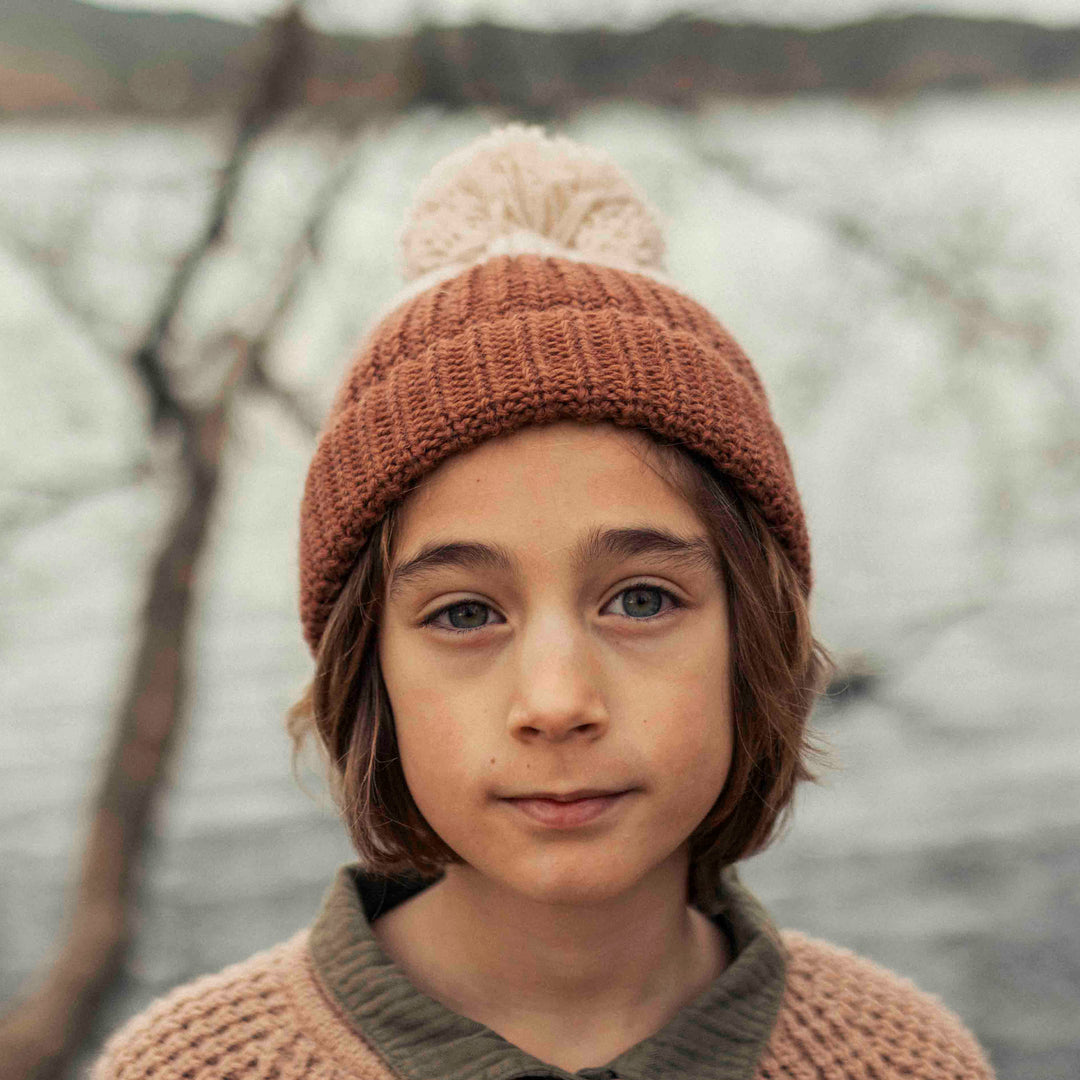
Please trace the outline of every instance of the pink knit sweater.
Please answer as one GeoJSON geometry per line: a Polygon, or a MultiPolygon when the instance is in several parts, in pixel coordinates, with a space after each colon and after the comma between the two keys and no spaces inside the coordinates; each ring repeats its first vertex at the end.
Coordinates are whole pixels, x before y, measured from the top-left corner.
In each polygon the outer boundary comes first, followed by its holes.
{"type": "MultiPolygon", "coordinates": [[[[91,1075],[92,1080],[346,1080],[396,1080],[396,1075],[356,1030],[318,977],[308,944],[310,933],[307,929],[277,947],[176,990],[129,1023],[109,1040],[91,1075]]],[[[911,983],[846,950],[791,931],[781,933],[788,957],[784,996],[770,1037],[753,1075],[755,1080],[992,1080],[993,1074],[977,1043],[955,1015],[911,983]]]]}

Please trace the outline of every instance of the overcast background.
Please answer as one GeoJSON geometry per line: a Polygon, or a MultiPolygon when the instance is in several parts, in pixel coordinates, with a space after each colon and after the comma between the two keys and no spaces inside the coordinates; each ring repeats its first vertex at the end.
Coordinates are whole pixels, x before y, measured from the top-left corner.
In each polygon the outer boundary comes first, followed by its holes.
{"type": "Polygon", "coordinates": [[[790,835],[744,870],[779,922],[856,949],[939,995],[981,1039],[1003,1080],[1080,1077],[1080,726],[1078,722],[1080,451],[1080,34],[1065,4],[731,4],[692,9],[720,22],[709,35],[652,25],[675,5],[588,5],[638,37],[523,36],[467,26],[474,16],[539,29],[573,29],[579,5],[520,5],[311,3],[309,23],[272,31],[255,20],[272,5],[156,3],[156,21],[113,6],[9,1],[0,58],[0,684],[0,1000],[12,1005],[42,981],[66,937],[82,863],[115,760],[154,762],[126,785],[158,811],[122,850],[131,885],[130,946],[79,1009],[74,1053],[21,1038],[61,1076],[78,1076],[110,1030],[171,987],[277,942],[308,923],[349,845],[310,768],[306,795],[292,779],[282,716],[311,673],[296,611],[297,506],[316,430],[363,329],[399,286],[396,238],[414,186],[438,158],[496,123],[523,116],[611,151],[663,215],[671,274],[725,322],[760,368],[791,451],[814,542],[816,627],[841,660],[841,677],[814,718],[841,767],[801,795],[790,835]],[[197,475],[183,446],[193,431],[217,432],[197,475]],[[154,577],[167,551],[193,594],[154,577]],[[180,17],[190,11],[247,18],[249,25],[180,17]],[[170,679],[173,653],[186,663],[186,689],[170,679]],[[165,717],[173,734],[154,743],[147,726],[165,717]],[[945,12],[1021,21],[934,20],[945,12]],[[589,72],[575,58],[609,48],[589,72]],[[690,62],[694,39],[715,50],[690,62]]]}

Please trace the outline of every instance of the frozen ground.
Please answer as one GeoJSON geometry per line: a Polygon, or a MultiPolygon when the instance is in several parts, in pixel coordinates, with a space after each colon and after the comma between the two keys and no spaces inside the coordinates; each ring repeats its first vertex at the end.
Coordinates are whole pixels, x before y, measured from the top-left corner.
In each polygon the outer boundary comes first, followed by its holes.
{"type": "MultiPolygon", "coordinates": [[[[763,372],[792,452],[814,539],[818,634],[843,657],[859,656],[877,678],[820,709],[816,721],[841,767],[801,796],[791,833],[744,872],[781,921],[857,949],[940,995],[979,1034],[1003,1080],[1063,1080],[1080,1076],[1080,406],[1080,154],[1076,118],[1080,95],[1045,93],[863,107],[836,102],[724,105],[695,120],[623,107],[586,112],[568,132],[612,150],[666,217],[671,273],[727,322],[763,372]]],[[[82,836],[84,814],[132,650],[143,581],[172,493],[158,454],[150,453],[145,405],[125,364],[173,259],[200,227],[227,135],[220,123],[171,127],[15,126],[0,129],[0,484],[0,1000],[51,954],[82,836]]],[[[296,512],[311,440],[271,402],[249,396],[239,407],[217,519],[200,580],[190,716],[146,871],[136,946],[98,1036],[173,985],[271,944],[310,920],[326,883],[350,851],[332,814],[294,786],[281,716],[310,673],[295,611],[296,512]]],[[[487,125],[487,117],[421,112],[360,139],[314,267],[270,359],[277,376],[324,409],[356,336],[396,287],[393,244],[412,186],[435,159],[487,125]]],[[[244,207],[188,306],[174,356],[197,388],[199,350],[227,329],[256,327],[279,281],[283,257],[338,147],[326,135],[293,133],[268,142],[248,177],[244,207]]]]}

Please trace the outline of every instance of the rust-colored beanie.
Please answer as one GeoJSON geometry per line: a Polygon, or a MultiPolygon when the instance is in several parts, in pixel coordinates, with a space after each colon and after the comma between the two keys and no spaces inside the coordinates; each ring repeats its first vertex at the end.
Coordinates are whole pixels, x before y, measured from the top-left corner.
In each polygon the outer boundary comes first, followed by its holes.
{"type": "Polygon", "coordinates": [[[407,287],[375,325],[337,393],[307,475],[300,520],[300,606],[305,638],[315,653],[329,615],[372,526],[395,500],[448,456],[524,426],[568,419],[642,427],[679,442],[714,463],[757,507],[810,590],[811,578],[808,534],[788,456],[758,375],[736,342],[705,308],[673,287],[662,271],[663,239],[644,198],[607,155],[536,127],[513,124],[490,133],[441,160],[419,189],[402,236],[407,287]]]}

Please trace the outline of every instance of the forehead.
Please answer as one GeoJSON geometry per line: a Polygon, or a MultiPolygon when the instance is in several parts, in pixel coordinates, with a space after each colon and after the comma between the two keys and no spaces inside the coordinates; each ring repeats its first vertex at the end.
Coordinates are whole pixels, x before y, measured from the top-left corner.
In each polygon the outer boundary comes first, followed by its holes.
{"type": "Polygon", "coordinates": [[[591,519],[640,518],[644,515],[684,529],[699,524],[696,513],[684,495],[680,482],[680,461],[674,452],[657,446],[644,431],[608,423],[583,424],[572,420],[527,427],[450,457],[419,483],[402,501],[398,531],[399,545],[433,532],[468,527],[490,531],[509,526],[549,527],[561,521],[565,527],[591,519]]]}

